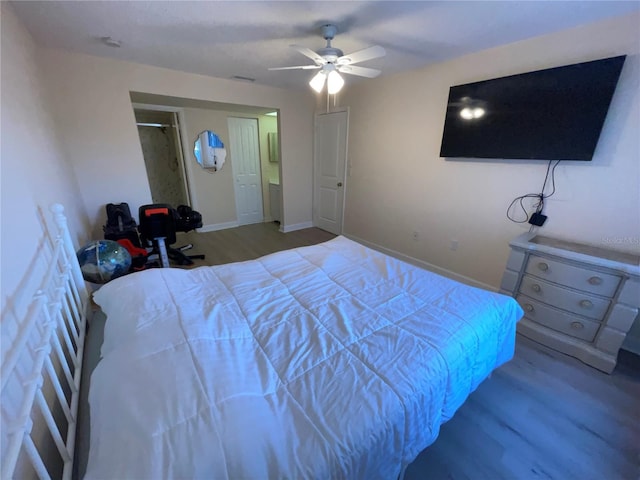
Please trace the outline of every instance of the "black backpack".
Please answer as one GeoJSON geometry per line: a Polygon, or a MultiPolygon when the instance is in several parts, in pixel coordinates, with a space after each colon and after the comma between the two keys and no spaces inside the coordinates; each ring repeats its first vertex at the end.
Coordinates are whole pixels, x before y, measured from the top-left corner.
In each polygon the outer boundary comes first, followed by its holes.
{"type": "Polygon", "coordinates": [[[179,231],[187,232],[203,226],[201,213],[193,210],[190,206],[184,205],[177,206],[176,230],[179,231]]]}

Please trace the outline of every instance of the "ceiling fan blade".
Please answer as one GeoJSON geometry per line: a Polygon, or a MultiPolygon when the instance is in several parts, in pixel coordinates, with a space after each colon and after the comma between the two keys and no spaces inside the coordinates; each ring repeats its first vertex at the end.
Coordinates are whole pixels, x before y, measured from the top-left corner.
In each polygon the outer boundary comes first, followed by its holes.
{"type": "Polygon", "coordinates": [[[325,59],[312,50],[306,47],[298,45],[290,45],[290,47],[295,49],[295,50],[311,59],[318,65],[323,65],[327,63],[325,59]]]}
{"type": "Polygon", "coordinates": [[[318,69],[322,67],[319,65],[305,65],[303,66],[299,66],[279,67],[275,67],[269,68],[267,69],[271,71],[282,70],[287,70],[300,69],[304,70],[313,69],[318,69]]]}
{"type": "Polygon", "coordinates": [[[352,53],[338,58],[336,63],[339,65],[348,65],[361,62],[368,60],[385,56],[386,52],[384,48],[380,46],[373,46],[352,53]]]}
{"type": "Polygon", "coordinates": [[[376,69],[370,68],[351,65],[339,65],[337,70],[342,73],[354,75],[361,76],[369,78],[374,78],[380,75],[381,71],[376,69]]]}

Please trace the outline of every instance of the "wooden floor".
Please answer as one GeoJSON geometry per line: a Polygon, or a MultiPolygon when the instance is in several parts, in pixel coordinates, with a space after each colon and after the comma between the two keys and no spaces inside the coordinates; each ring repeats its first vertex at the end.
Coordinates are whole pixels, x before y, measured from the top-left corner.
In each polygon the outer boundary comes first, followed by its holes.
{"type": "Polygon", "coordinates": [[[636,480],[640,478],[640,367],[637,356],[623,351],[618,366],[611,376],[600,372],[575,359],[553,351],[518,334],[515,358],[499,369],[475,391],[449,422],[442,426],[440,435],[436,442],[420,454],[407,470],[404,480],[445,479],[553,479],[608,480],[623,479],[636,480]]]}
{"type": "Polygon", "coordinates": [[[183,252],[188,255],[199,254],[205,254],[205,260],[194,260],[196,266],[221,264],[249,260],[282,250],[320,243],[335,238],[335,235],[317,228],[311,228],[285,233],[279,232],[279,224],[275,222],[254,224],[212,232],[203,233],[191,232],[179,234],[174,248],[188,243],[194,244],[194,248],[183,252]]]}

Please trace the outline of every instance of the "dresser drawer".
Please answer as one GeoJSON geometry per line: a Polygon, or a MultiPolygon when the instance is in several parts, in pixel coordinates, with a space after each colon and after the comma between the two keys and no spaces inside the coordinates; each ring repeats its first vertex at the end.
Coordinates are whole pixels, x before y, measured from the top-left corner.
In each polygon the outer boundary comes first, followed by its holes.
{"type": "Polygon", "coordinates": [[[597,332],[600,327],[599,323],[571,315],[571,314],[540,303],[531,298],[519,294],[516,298],[518,302],[524,310],[526,318],[539,324],[570,336],[576,338],[589,342],[593,341],[597,332]]]}
{"type": "Polygon", "coordinates": [[[542,302],[597,320],[603,319],[611,302],[606,299],[593,296],[583,292],[573,291],[529,275],[524,275],[520,287],[519,292],[542,302]]]}
{"type": "Polygon", "coordinates": [[[569,287],[604,296],[611,297],[613,296],[621,280],[621,276],[599,272],[534,255],[530,255],[525,272],[540,278],[556,283],[569,286],[569,287]]]}

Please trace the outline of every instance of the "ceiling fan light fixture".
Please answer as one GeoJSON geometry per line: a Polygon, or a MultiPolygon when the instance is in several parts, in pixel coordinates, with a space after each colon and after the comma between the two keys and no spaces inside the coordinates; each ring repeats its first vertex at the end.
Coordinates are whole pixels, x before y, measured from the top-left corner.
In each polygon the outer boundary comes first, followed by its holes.
{"type": "Polygon", "coordinates": [[[339,92],[342,88],[344,84],[344,80],[340,74],[335,69],[329,73],[327,82],[328,86],[328,94],[335,94],[339,92]]]}
{"type": "Polygon", "coordinates": [[[318,93],[320,93],[323,89],[326,78],[325,72],[324,71],[320,71],[313,77],[309,83],[310,86],[318,93]]]}
{"type": "Polygon", "coordinates": [[[377,45],[359,50],[348,55],[344,55],[343,51],[330,45],[337,31],[336,25],[328,24],[322,26],[323,37],[327,42],[327,46],[316,51],[300,45],[289,45],[294,49],[314,62],[312,65],[304,65],[280,67],[269,67],[269,71],[321,69],[308,83],[317,93],[321,93],[324,88],[324,84],[327,83],[328,94],[336,94],[343,88],[345,81],[339,72],[349,75],[354,75],[369,78],[376,78],[382,71],[376,69],[352,65],[354,64],[385,56],[386,52],[383,47],[377,45]]]}

